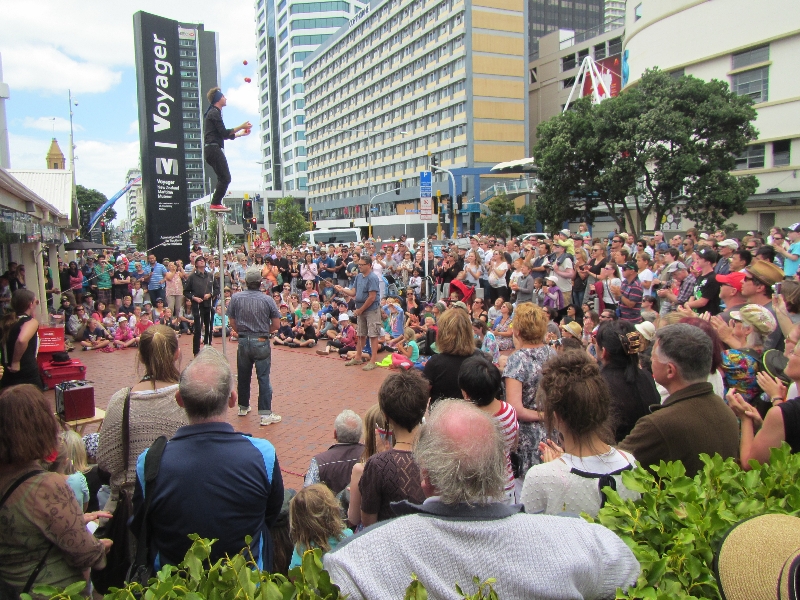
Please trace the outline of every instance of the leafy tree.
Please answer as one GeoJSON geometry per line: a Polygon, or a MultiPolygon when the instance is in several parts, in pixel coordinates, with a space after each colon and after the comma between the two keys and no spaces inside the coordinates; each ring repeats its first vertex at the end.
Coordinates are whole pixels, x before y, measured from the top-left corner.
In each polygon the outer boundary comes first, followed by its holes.
{"type": "Polygon", "coordinates": [[[535,214],[549,229],[558,229],[563,221],[582,217],[602,203],[621,229],[640,236],[650,215],[658,224],[666,214],[679,205],[683,214],[703,227],[716,228],[732,215],[745,213],[747,197],[755,191],[757,180],[752,177],[736,177],[730,173],[734,166],[735,158],[757,134],[752,125],[756,115],[749,99],[732,93],[725,82],[717,81],[706,82],[692,77],[676,78],[656,69],[646,71],[637,85],[619,96],[593,106],[587,97],[572,105],[570,110],[538,126],[539,141],[534,149],[540,182],[535,214]]]}
{"type": "Polygon", "coordinates": [[[145,222],[144,217],[140,216],[133,223],[131,235],[131,240],[135,245],[137,251],[143,252],[147,250],[146,235],[145,222]]]}
{"type": "MultiPolygon", "coordinates": [[[[82,213],[93,214],[104,203],[109,199],[106,196],[97,190],[87,188],[81,185],[76,186],[77,203],[82,213]]],[[[117,212],[111,207],[104,214],[106,221],[111,221],[116,218],[117,212]]]]}
{"type": "Polygon", "coordinates": [[[287,243],[295,246],[300,242],[301,236],[304,232],[309,231],[311,227],[305,216],[304,212],[298,206],[293,197],[287,196],[276,201],[275,209],[272,213],[272,220],[275,226],[274,231],[274,238],[283,243],[287,243]]]}
{"type": "MultiPolygon", "coordinates": [[[[217,247],[219,238],[218,231],[219,226],[218,221],[219,214],[213,212],[207,220],[206,243],[214,248],[217,247]]],[[[236,239],[234,235],[230,233],[228,229],[223,228],[223,247],[227,247],[233,244],[236,239]]]]}
{"type": "Polygon", "coordinates": [[[513,200],[507,198],[506,194],[502,193],[487,203],[488,211],[482,213],[479,219],[481,231],[489,235],[502,236],[516,235],[523,232],[523,224],[511,218],[516,212],[513,200]]]}

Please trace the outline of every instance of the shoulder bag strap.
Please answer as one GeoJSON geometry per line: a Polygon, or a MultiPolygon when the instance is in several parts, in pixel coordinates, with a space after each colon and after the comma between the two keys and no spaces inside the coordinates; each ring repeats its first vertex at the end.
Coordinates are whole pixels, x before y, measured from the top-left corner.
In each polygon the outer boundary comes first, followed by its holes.
{"type": "Polygon", "coordinates": [[[145,458],[145,464],[144,468],[145,478],[145,483],[144,487],[145,495],[145,500],[143,508],[143,518],[140,530],[137,537],[136,560],[134,564],[140,566],[149,564],[149,537],[150,532],[149,515],[149,511],[152,499],[155,492],[155,481],[159,472],[161,459],[167,442],[166,436],[159,436],[151,446],[145,458]]]}
{"type": "MultiPolygon", "coordinates": [[[[34,476],[44,472],[38,469],[24,474],[12,483],[0,500],[0,507],[2,507],[15,490],[24,482],[34,476]]],[[[32,587],[39,573],[43,567],[48,556],[53,546],[52,541],[44,555],[40,560],[29,577],[21,593],[28,593],[32,587]]]]}

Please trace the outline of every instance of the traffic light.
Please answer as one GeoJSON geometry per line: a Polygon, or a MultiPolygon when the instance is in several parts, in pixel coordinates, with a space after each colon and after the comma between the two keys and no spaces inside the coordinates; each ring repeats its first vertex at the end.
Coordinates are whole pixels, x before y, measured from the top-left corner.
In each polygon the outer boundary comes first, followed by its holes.
{"type": "Polygon", "coordinates": [[[400,194],[401,184],[401,180],[400,182],[399,180],[395,182],[395,194],[398,195],[400,194]]]}
{"type": "Polygon", "coordinates": [[[253,204],[251,200],[247,199],[243,201],[243,217],[246,222],[252,222],[253,218],[253,204]]]}
{"type": "Polygon", "coordinates": [[[435,156],[431,156],[430,163],[432,168],[433,167],[438,167],[438,158],[435,156]]]}
{"type": "Polygon", "coordinates": [[[106,224],[105,220],[101,220],[100,223],[100,231],[103,233],[107,232],[106,231],[106,224]]]}
{"type": "Polygon", "coordinates": [[[317,228],[317,223],[316,221],[312,221],[312,230],[316,230],[317,228]]]}
{"type": "Polygon", "coordinates": [[[252,224],[252,228],[255,229],[257,225],[257,219],[258,218],[254,217],[250,219],[250,221],[252,224]]]}
{"type": "Polygon", "coordinates": [[[350,228],[354,228],[355,227],[354,222],[352,219],[350,222],[350,228]]]}

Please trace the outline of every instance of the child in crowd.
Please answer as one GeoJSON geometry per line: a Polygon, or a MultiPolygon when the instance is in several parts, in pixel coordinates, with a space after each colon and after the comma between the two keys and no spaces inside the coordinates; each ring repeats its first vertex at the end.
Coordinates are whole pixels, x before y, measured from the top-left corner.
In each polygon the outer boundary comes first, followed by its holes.
{"type": "Polygon", "coordinates": [[[319,328],[320,320],[321,305],[319,301],[315,297],[311,299],[311,304],[310,308],[312,317],[313,318],[315,327],[319,328]]]}
{"type": "Polygon", "coordinates": [[[533,280],[533,293],[532,302],[539,306],[543,306],[545,297],[545,290],[543,286],[544,278],[537,278],[533,280]]]}
{"type": "Polygon", "coordinates": [[[419,360],[420,354],[419,347],[415,339],[415,334],[414,330],[410,328],[406,328],[402,339],[397,347],[397,352],[392,355],[392,368],[409,368],[419,360]]]}
{"type": "Polygon", "coordinates": [[[141,307],[144,302],[144,291],[141,285],[141,281],[137,279],[133,282],[132,299],[133,305],[141,307]]]}
{"type": "Polygon", "coordinates": [[[311,347],[315,346],[318,340],[313,315],[309,316],[306,316],[300,326],[295,328],[295,343],[301,347],[311,347]]]}
{"type": "Polygon", "coordinates": [[[138,343],[140,337],[143,332],[153,325],[152,321],[149,314],[144,311],[137,320],[135,327],[135,332],[136,338],[138,343]]]}
{"type": "MultiPolygon", "coordinates": [[[[212,326],[212,337],[222,337],[223,333],[223,319],[221,306],[217,306],[214,314],[212,326]]],[[[228,315],[226,314],[224,318],[224,335],[227,337],[230,333],[231,329],[228,324],[228,315]]]]}
{"type": "Polygon", "coordinates": [[[273,345],[289,345],[290,342],[293,343],[295,334],[293,328],[290,324],[287,316],[282,316],[280,320],[280,325],[278,331],[273,339],[273,345]]]}
{"type": "Polygon", "coordinates": [[[321,298],[324,301],[328,301],[332,298],[334,293],[333,282],[330,278],[327,278],[322,280],[320,284],[321,298]]]}
{"type": "Polygon", "coordinates": [[[335,496],[325,484],[314,484],[303,488],[292,498],[289,508],[290,529],[292,538],[295,544],[291,561],[289,566],[290,570],[301,565],[304,552],[310,549],[319,548],[324,554],[334,549],[343,539],[352,535],[352,531],[346,527],[341,514],[341,507],[335,496]]]}
{"type": "Polygon", "coordinates": [[[136,337],[133,330],[130,328],[127,317],[122,315],[118,319],[116,331],[114,335],[114,346],[117,348],[128,348],[136,344],[136,337]]]}
{"type": "Polygon", "coordinates": [[[149,319],[154,322],[154,316],[152,308],[152,304],[149,300],[144,302],[142,309],[142,314],[147,314],[149,319]]]}
{"type": "Polygon", "coordinates": [[[310,308],[311,303],[310,300],[304,299],[300,302],[300,307],[294,311],[295,317],[295,323],[299,325],[306,317],[313,317],[313,314],[310,308]]]}
{"type": "Polygon", "coordinates": [[[156,301],[155,306],[152,307],[152,319],[155,324],[163,324],[161,318],[164,311],[164,303],[163,299],[159,298],[156,301]]]}
{"type": "Polygon", "coordinates": [[[184,305],[184,309],[178,320],[179,322],[179,330],[181,335],[185,333],[193,334],[194,320],[194,316],[191,307],[191,301],[187,299],[184,305]]]}
{"type": "Polygon", "coordinates": [[[389,298],[384,309],[389,318],[389,332],[386,337],[386,345],[393,350],[404,339],[404,327],[405,323],[404,316],[404,312],[395,298],[389,298]]]}
{"type": "Polygon", "coordinates": [[[92,349],[100,349],[110,345],[112,339],[110,335],[100,324],[98,320],[92,317],[84,330],[81,345],[84,351],[92,349]]]}
{"type": "Polygon", "coordinates": [[[492,307],[489,308],[488,313],[488,323],[494,323],[497,318],[501,315],[501,308],[505,300],[501,297],[498,297],[495,301],[492,307]]]}
{"type": "Polygon", "coordinates": [[[557,311],[560,311],[564,306],[564,299],[563,294],[557,284],[557,280],[555,276],[549,276],[545,278],[548,286],[545,296],[543,306],[553,308],[557,311]]]}
{"type": "Polygon", "coordinates": [[[422,279],[420,275],[420,270],[416,268],[412,271],[412,275],[409,278],[408,284],[408,288],[414,291],[417,298],[419,298],[421,294],[421,289],[422,279]]]}
{"type": "Polygon", "coordinates": [[[301,300],[309,300],[309,304],[310,302],[312,293],[315,293],[314,287],[314,283],[311,279],[305,282],[305,288],[302,293],[301,300]]]}
{"type": "Polygon", "coordinates": [[[460,368],[458,376],[458,384],[465,398],[497,421],[504,437],[507,479],[505,487],[506,503],[513,505],[516,499],[514,475],[510,455],[511,451],[516,449],[519,426],[515,409],[508,403],[497,398],[501,391],[502,377],[500,370],[485,356],[473,356],[464,361],[460,368]]]}
{"type": "Polygon", "coordinates": [[[129,320],[128,324],[130,328],[135,330],[137,323],[140,319],[142,314],[142,310],[140,306],[135,306],[133,311],[131,315],[129,316],[129,320]]]}
{"type": "Polygon", "coordinates": [[[132,298],[130,295],[126,295],[123,299],[121,305],[118,310],[118,314],[123,314],[128,317],[133,311],[133,307],[132,298]]]}
{"type": "Polygon", "coordinates": [[[115,333],[117,324],[116,317],[113,310],[109,308],[103,311],[103,318],[102,323],[105,329],[107,329],[112,335],[115,333]]]}
{"type": "Polygon", "coordinates": [[[100,323],[102,323],[104,316],[103,314],[106,309],[105,303],[101,301],[97,301],[95,304],[95,309],[91,314],[91,318],[95,319],[100,323]]]}
{"type": "Polygon", "coordinates": [[[288,320],[290,326],[294,326],[294,313],[290,312],[289,304],[282,303],[279,308],[280,314],[282,319],[285,318],[288,320]]]}
{"type": "Polygon", "coordinates": [[[90,496],[88,483],[84,473],[89,470],[86,450],[83,440],[79,434],[72,430],[67,430],[61,433],[63,458],[59,463],[58,472],[66,475],[67,483],[73,491],[83,512],[87,510],[89,504],[90,496]]]}
{"type": "Polygon", "coordinates": [[[338,349],[340,356],[345,354],[350,351],[354,351],[356,346],[357,336],[356,331],[351,322],[348,313],[340,314],[338,321],[341,332],[334,336],[328,343],[325,349],[318,349],[316,354],[325,355],[329,354],[331,346],[338,349]]]}

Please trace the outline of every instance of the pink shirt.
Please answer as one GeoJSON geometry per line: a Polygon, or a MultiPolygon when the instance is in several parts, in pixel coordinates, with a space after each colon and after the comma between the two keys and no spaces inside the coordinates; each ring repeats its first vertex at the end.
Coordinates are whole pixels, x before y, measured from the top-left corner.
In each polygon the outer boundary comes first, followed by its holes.
{"type": "Polygon", "coordinates": [[[506,466],[508,478],[505,488],[506,494],[513,493],[515,485],[513,471],[510,456],[511,449],[515,446],[519,428],[516,411],[511,405],[504,401],[500,401],[500,408],[494,417],[499,422],[504,438],[504,445],[506,457],[506,466]]]}

